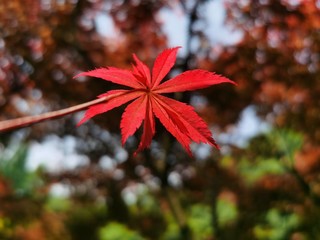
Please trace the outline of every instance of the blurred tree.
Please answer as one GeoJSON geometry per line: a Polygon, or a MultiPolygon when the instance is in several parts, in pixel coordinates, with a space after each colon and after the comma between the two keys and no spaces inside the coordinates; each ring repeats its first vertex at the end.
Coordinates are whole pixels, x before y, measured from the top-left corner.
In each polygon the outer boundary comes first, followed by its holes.
{"type": "MultiPolygon", "coordinates": [[[[269,133],[253,138],[245,148],[224,146],[225,155],[213,153],[203,161],[191,161],[171,137],[160,126],[150,149],[134,158],[130,154],[137,144],[134,136],[126,146],[129,154],[121,147],[118,134],[121,110],[116,110],[105,116],[99,116],[80,128],[75,127],[78,115],[33,126],[24,131],[26,144],[32,139],[40,140],[50,132],[59,136],[74,135],[77,139],[78,151],[88,156],[91,164],[74,170],[53,173],[29,172],[24,167],[26,150],[22,146],[12,160],[2,160],[11,133],[2,134],[0,149],[0,239],[112,239],[116,238],[153,239],[319,239],[319,201],[320,191],[319,176],[320,164],[319,95],[320,9],[318,0],[298,1],[277,0],[259,1],[225,1],[227,26],[242,33],[243,38],[235,45],[213,45],[209,39],[205,12],[210,1],[202,0],[172,1],[136,0],[68,0],[62,1],[13,0],[0,2],[0,120],[59,109],[94,99],[96,95],[113,88],[112,84],[92,79],[72,79],[76,73],[102,66],[130,67],[131,53],[135,53],[150,65],[156,55],[168,45],[158,14],[163,10],[171,10],[179,6],[181,16],[187,19],[187,32],[186,54],[180,57],[174,72],[179,72],[192,68],[202,68],[223,74],[240,84],[236,89],[223,86],[211,88],[194,93],[175,94],[174,98],[192,103],[209,124],[217,129],[231,129],[244,108],[254,105],[262,117],[276,128],[269,133]],[[66,199],[49,195],[50,185],[58,182],[64,184],[70,191],[66,199]],[[105,37],[101,32],[101,25],[104,30],[115,29],[114,35],[105,37]],[[18,195],[21,188],[26,194],[18,195]],[[39,178],[44,185],[39,188],[39,178]]],[[[204,149],[197,145],[195,151],[204,149]]]]}
{"type": "MultiPolygon", "coordinates": [[[[319,87],[318,80],[320,73],[320,65],[319,54],[320,38],[319,33],[320,25],[319,4],[317,0],[303,1],[271,1],[225,1],[228,16],[227,23],[235,29],[242,31],[244,38],[235,46],[226,47],[220,56],[218,61],[211,65],[216,69],[221,71],[232,79],[236,79],[239,84],[238,90],[238,106],[242,108],[252,103],[259,107],[259,112],[279,127],[293,128],[307,134],[306,140],[318,145],[320,135],[317,127],[319,120],[319,101],[314,101],[319,94],[319,87]]],[[[206,60],[210,61],[210,54],[206,60]]]]}

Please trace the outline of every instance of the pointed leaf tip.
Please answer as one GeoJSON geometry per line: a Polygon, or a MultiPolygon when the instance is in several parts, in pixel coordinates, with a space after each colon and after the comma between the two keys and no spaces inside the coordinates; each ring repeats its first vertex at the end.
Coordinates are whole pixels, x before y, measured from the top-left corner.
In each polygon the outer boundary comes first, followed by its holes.
{"type": "Polygon", "coordinates": [[[218,74],[204,70],[198,69],[194,69],[196,70],[191,70],[184,72],[169,80],[161,84],[153,90],[158,93],[166,93],[177,92],[190,91],[205,88],[214,85],[222,83],[230,83],[235,84],[234,82],[227,78],[218,74]]]}
{"type": "Polygon", "coordinates": [[[173,66],[176,60],[176,58],[177,52],[180,47],[176,47],[174,48],[166,49],[158,55],[154,63],[154,65],[152,71],[152,86],[153,88],[159,85],[160,83],[163,79],[169,72],[173,66]]]}
{"type": "Polygon", "coordinates": [[[133,88],[141,88],[141,84],[139,80],[135,78],[131,71],[127,70],[120,69],[113,67],[103,67],[105,68],[100,68],[93,70],[85,72],[80,73],[73,77],[76,78],[82,76],[86,76],[100,78],[107,81],[117,84],[133,88]]]}

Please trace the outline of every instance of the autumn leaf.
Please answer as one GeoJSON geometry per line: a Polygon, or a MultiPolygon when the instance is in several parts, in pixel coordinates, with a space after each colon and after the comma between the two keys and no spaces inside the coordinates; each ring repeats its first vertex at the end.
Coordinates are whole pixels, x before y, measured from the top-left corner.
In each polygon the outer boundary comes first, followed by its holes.
{"type": "Polygon", "coordinates": [[[145,148],[150,146],[153,137],[155,133],[155,118],[156,116],[165,127],[181,144],[186,150],[191,157],[192,155],[189,144],[193,141],[198,143],[203,142],[219,148],[214,139],[207,125],[198,115],[191,106],[161,95],[161,94],[166,93],[189,91],[204,88],[221,83],[235,83],[227,78],[208,71],[198,69],[187,71],[161,84],[163,79],[169,72],[174,65],[179,47],[170,49],[164,50],[156,59],[151,73],[148,67],[134,55],[133,56],[135,62],[132,71],[119,69],[114,67],[107,67],[81,73],[74,77],[86,76],[95,77],[131,88],[130,90],[112,90],[97,97],[100,98],[108,97],[108,101],[91,106],[86,112],[83,118],[78,124],[78,126],[96,115],[103,113],[128,102],[132,101],[126,108],[122,116],[120,125],[122,136],[122,144],[124,144],[129,137],[132,136],[143,123],[143,131],[140,143],[135,154],[145,148]]]}

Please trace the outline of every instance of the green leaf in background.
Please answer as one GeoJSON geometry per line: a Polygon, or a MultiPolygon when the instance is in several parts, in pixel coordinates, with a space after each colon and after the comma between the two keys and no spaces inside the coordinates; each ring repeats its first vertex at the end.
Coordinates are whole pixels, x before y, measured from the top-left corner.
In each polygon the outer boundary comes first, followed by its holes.
{"type": "Polygon", "coordinates": [[[280,175],[288,172],[288,167],[291,168],[294,160],[295,153],[301,149],[303,142],[303,135],[292,130],[284,129],[275,129],[265,135],[261,135],[252,139],[248,148],[242,157],[237,167],[238,170],[247,184],[251,185],[266,175],[280,175]]]}
{"type": "Polygon", "coordinates": [[[286,161],[290,161],[288,162],[291,166],[293,164],[294,156],[294,155],[297,151],[301,149],[303,142],[303,138],[302,134],[299,133],[292,130],[286,129],[275,129],[269,136],[269,140],[274,142],[278,149],[282,152],[284,156],[286,161]]]}
{"type": "Polygon", "coordinates": [[[38,172],[33,172],[29,171],[26,167],[27,146],[21,145],[15,148],[11,147],[6,150],[12,154],[4,153],[0,158],[0,174],[4,176],[10,183],[12,188],[14,189],[16,193],[22,195],[27,194],[31,194],[34,189],[42,184],[42,182],[39,176],[38,172]]]}
{"type": "Polygon", "coordinates": [[[235,221],[237,221],[236,220],[238,216],[238,212],[236,204],[226,199],[225,199],[221,198],[223,199],[218,199],[217,206],[217,211],[218,219],[220,226],[223,226],[231,223],[235,221]]]}
{"type": "Polygon", "coordinates": [[[136,232],[129,229],[126,226],[119,223],[114,222],[110,222],[112,223],[109,223],[105,226],[101,228],[100,227],[99,236],[99,240],[124,240],[122,239],[131,240],[143,240],[144,238],[142,237],[137,233],[136,232]]]}
{"type": "Polygon", "coordinates": [[[212,230],[211,212],[211,208],[209,206],[202,204],[196,204],[191,206],[190,212],[188,218],[188,224],[190,227],[193,233],[194,238],[197,239],[206,239],[212,236],[213,231],[212,230]]]}
{"type": "Polygon", "coordinates": [[[46,204],[46,210],[56,212],[64,212],[68,210],[72,207],[72,203],[70,199],[66,198],[52,196],[48,198],[46,204]]]}
{"type": "Polygon", "coordinates": [[[254,229],[254,234],[258,240],[279,240],[288,239],[289,234],[296,228],[298,227],[300,222],[299,217],[297,214],[293,213],[284,213],[279,211],[281,210],[277,209],[274,208],[269,210],[265,216],[265,224],[257,225],[254,229]]]}
{"type": "Polygon", "coordinates": [[[261,178],[267,175],[279,175],[285,173],[286,171],[282,163],[280,162],[276,159],[259,159],[258,161],[252,162],[246,159],[242,159],[239,164],[238,169],[238,170],[243,177],[246,183],[250,185],[253,184],[261,178]]]}
{"type": "Polygon", "coordinates": [[[4,217],[0,217],[0,239],[12,239],[13,235],[13,227],[11,222],[10,219],[4,217]]]}

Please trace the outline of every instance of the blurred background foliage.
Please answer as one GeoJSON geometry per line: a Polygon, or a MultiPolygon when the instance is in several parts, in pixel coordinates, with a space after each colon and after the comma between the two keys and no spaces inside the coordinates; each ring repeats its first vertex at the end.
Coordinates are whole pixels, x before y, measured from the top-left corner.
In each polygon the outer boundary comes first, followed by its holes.
{"type": "Polygon", "coordinates": [[[132,153],[138,142],[133,136],[124,148],[120,145],[119,126],[122,108],[97,117],[80,127],[74,127],[83,113],[81,113],[0,135],[0,239],[75,239],[79,240],[156,239],[172,240],[181,239],[226,239],[297,240],[320,239],[320,126],[320,2],[316,0],[238,0],[188,0],[184,1],[150,0],[0,0],[0,119],[4,120],[63,108],[94,99],[99,94],[116,86],[96,79],[72,78],[77,73],[102,66],[130,68],[131,54],[135,53],[150,65],[158,53],[170,45],[168,34],[164,30],[163,11],[175,14],[186,20],[185,32],[186,40],[173,72],[179,72],[194,68],[202,68],[222,74],[238,83],[237,87],[217,86],[193,93],[175,94],[175,98],[193,104],[197,111],[209,124],[222,148],[221,152],[194,145],[195,159],[190,159],[164,129],[160,127],[150,149],[133,158],[132,153]],[[232,43],[212,42],[209,36],[221,34],[208,27],[208,15],[214,15],[225,10],[225,26],[230,32],[238,32],[242,37],[232,43]],[[268,124],[266,130],[256,134],[247,141],[235,135],[238,127],[250,132],[251,124],[239,125],[239,121],[248,108],[254,109],[260,120],[259,125],[268,124]],[[208,14],[207,7],[212,2],[222,2],[224,7],[208,14]],[[34,164],[42,150],[43,165],[34,164]],[[113,32],[109,37],[100,33],[106,30],[113,32]],[[57,147],[41,149],[49,144],[57,147]]]}

